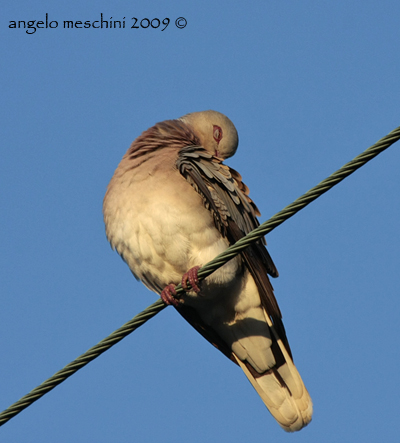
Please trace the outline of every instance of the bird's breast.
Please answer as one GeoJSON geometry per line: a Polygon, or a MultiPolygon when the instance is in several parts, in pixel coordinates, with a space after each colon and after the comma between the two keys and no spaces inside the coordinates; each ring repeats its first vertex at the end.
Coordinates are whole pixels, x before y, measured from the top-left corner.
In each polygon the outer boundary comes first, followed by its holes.
{"type": "MultiPolygon", "coordinates": [[[[125,260],[136,277],[141,280],[151,289],[159,293],[169,283],[179,283],[183,274],[193,266],[205,264],[229,246],[228,242],[215,227],[211,213],[205,208],[201,197],[179,173],[175,168],[159,168],[154,172],[145,174],[139,168],[128,170],[123,174],[116,174],[111,181],[104,203],[104,214],[107,236],[111,244],[125,260]],[[118,183],[112,182],[118,179],[118,183]]],[[[224,285],[234,279],[240,265],[240,260],[231,260],[208,279],[207,289],[210,285],[224,285]]]]}

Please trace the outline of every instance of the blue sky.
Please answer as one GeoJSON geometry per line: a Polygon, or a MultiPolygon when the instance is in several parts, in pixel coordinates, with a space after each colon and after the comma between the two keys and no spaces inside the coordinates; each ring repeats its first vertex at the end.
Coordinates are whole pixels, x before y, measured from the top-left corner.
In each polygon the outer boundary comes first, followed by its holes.
{"type": "MultiPolygon", "coordinates": [[[[4,409],[156,300],[156,296],[135,280],[127,267],[106,242],[101,207],[106,187],[122,155],[141,132],[157,122],[198,110],[214,109],[227,114],[237,126],[240,142],[237,154],[226,163],[240,171],[262,213],[263,222],[400,124],[400,29],[398,23],[400,5],[397,1],[275,2],[182,1],[112,2],[71,2],[65,3],[15,1],[0,5],[1,67],[0,256],[1,330],[0,409],[4,409]],[[99,21],[100,13],[119,21],[126,16],[126,29],[62,29],[63,20],[99,21]],[[45,20],[46,11],[60,26],[27,34],[24,29],[9,29],[9,20],[45,20]],[[167,29],[130,29],[131,17],[172,19],[167,29]],[[186,17],[187,27],[179,30],[174,23],[177,17],[186,17]]],[[[285,441],[314,443],[397,441],[400,430],[399,411],[398,348],[400,300],[398,221],[400,217],[399,142],[267,236],[270,252],[281,274],[273,282],[296,363],[314,402],[314,419],[307,429],[288,436],[275,422],[243,374],[169,308],[0,428],[1,442],[196,442],[285,441]]]]}

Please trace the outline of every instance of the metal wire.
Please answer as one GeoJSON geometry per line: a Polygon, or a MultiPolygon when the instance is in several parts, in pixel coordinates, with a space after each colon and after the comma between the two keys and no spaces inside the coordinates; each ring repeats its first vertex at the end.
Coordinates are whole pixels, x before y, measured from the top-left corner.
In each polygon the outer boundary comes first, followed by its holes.
{"type": "Polygon", "coordinates": [[[155,302],[111,334],[66,366],[12,405],[0,414],[0,426],[1,426],[20,412],[29,406],[44,395],[76,372],[120,341],[144,323],[166,307],[160,299],[155,302]]]}
{"type": "MultiPolygon", "coordinates": [[[[267,234],[341,181],[400,139],[400,126],[390,133],[321,182],[240,240],[201,268],[198,272],[199,280],[202,280],[238,254],[252,243],[267,234]]],[[[166,307],[161,300],[158,300],[103,340],[73,361],[12,405],[0,414],[0,427],[48,392],[131,333],[166,307]]],[[[179,284],[176,289],[178,295],[184,292],[179,284]]]]}

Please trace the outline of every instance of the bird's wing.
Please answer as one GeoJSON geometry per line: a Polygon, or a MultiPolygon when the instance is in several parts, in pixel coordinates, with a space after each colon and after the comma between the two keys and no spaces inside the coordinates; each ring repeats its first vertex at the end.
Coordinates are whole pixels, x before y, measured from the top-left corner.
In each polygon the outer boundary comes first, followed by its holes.
{"type": "MultiPolygon", "coordinates": [[[[221,235],[227,238],[231,245],[260,225],[256,217],[259,213],[258,209],[248,195],[249,191],[246,185],[242,182],[240,174],[222,163],[220,159],[206,152],[202,147],[192,146],[181,150],[176,164],[180,172],[198,193],[202,196],[204,205],[212,214],[216,228],[220,231],[221,235]]],[[[283,324],[280,310],[267,274],[277,278],[278,272],[265,246],[265,239],[256,242],[241,253],[241,255],[257,285],[263,305],[271,319],[280,337],[291,354],[283,324]]]]}

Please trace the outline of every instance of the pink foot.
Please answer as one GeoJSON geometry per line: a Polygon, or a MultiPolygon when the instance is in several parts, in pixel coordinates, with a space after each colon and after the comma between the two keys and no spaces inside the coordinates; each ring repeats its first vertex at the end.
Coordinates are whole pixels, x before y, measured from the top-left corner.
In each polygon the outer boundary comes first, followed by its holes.
{"type": "Polygon", "coordinates": [[[177,287],[173,284],[168,284],[163,290],[160,295],[163,301],[166,305],[169,305],[178,306],[180,302],[179,301],[176,297],[176,292],[175,287],[177,287]]]}
{"type": "Polygon", "coordinates": [[[181,283],[184,290],[188,291],[192,290],[197,293],[200,292],[200,288],[198,286],[199,281],[198,278],[198,271],[200,268],[199,266],[195,266],[183,275],[181,283]],[[191,289],[188,288],[188,282],[190,283],[191,289]]]}
{"type": "MultiPolygon", "coordinates": [[[[199,281],[198,276],[198,271],[200,268],[199,266],[195,266],[185,273],[182,278],[181,284],[183,289],[188,292],[193,290],[194,292],[199,293],[200,289],[198,286],[199,281]],[[188,288],[188,283],[190,284],[191,288],[188,288]]],[[[176,307],[180,304],[180,300],[177,297],[176,289],[176,285],[171,283],[164,288],[160,295],[163,301],[167,305],[172,305],[176,307]]]]}

